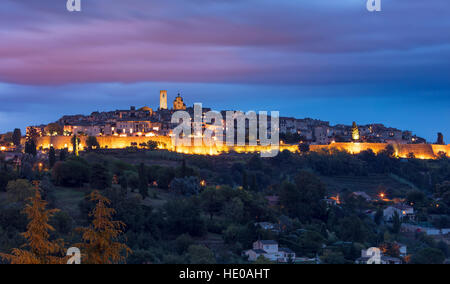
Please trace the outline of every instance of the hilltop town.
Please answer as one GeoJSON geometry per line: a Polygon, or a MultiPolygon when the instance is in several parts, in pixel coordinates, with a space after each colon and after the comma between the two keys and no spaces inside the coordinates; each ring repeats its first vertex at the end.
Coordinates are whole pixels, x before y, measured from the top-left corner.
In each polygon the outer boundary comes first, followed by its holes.
{"type": "MultiPolygon", "coordinates": [[[[26,149],[26,141],[32,141],[32,148],[47,151],[51,148],[73,151],[72,137],[77,136],[80,140],[79,149],[83,150],[88,144],[87,139],[95,136],[95,147],[106,149],[123,149],[129,147],[146,148],[149,140],[158,143],[158,148],[183,153],[213,155],[232,151],[240,153],[269,152],[274,148],[261,145],[252,146],[248,143],[244,145],[227,146],[175,147],[172,140],[173,130],[178,125],[172,122],[172,115],[178,111],[185,111],[193,118],[195,111],[194,106],[188,107],[179,93],[169,108],[167,91],[161,90],[159,96],[159,106],[156,110],[147,106],[137,108],[133,106],[126,110],[119,110],[104,112],[94,112],[89,115],[66,115],[54,122],[48,124],[27,127],[25,139],[21,134],[19,129],[0,136],[0,151],[14,152],[15,150],[26,149]]],[[[422,159],[435,159],[443,155],[447,157],[450,153],[449,145],[445,145],[443,135],[439,132],[436,142],[428,144],[424,138],[413,135],[412,131],[396,129],[379,124],[359,125],[355,122],[350,125],[332,125],[328,122],[316,119],[306,118],[301,119],[289,117],[279,117],[279,132],[280,144],[277,148],[277,152],[287,150],[293,152],[299,151],[299,145],[308,145],[311,151],[317,151],[334,148],[354,154],[371,149],[374,153],[378,153],[390,145],[394,147],[395,155],[400,158],[414,157],[422,159]]],[[[216,133],[217,129],[214,124],[202,123],[202,130],[209,129],[216,133]]],[[[227,131],[226,121],[222,118],[221,124],[224,138],[227,131]]],[[[202,108],[203,118],[212,108],[202,108]]],[[[249,134],[250,123],[245,123],[245,133],[249,134]]],[[[227,111],[220,112],[224,116],[227,111]]],[[[235,123],[233,131],[238,127],[235,123]]],[[[271,127],[268,123],[268,133],[271,127]]]]}
{"type": "MultiPolygon", "coordinates": [[[[179,93],[173,101],[173,107],[169,109],[167,91],[160,91],[160,104],[158,110],[146,106],[138,108],[132,106],[127,110],[119,110],[104,112],[94,112],[89,115],[65,115],[55,122],[45,125],[27,127],[27,135],[33,134],[39,136],[75,135],[98,136],[114,136],[127,137],[144,136],[149,137],[170,135],[174,126],[171,122],[171,116],[175,111],[182,110],[193,113],[193,107],[187,107],[179,93]]],[[[324,145],[334,142],[351,142],[357,140],[358,142],[381,143],[417,144],[426,143],[426,139],[413,135],[412,131],[398,129],[378,124],[363,125],[357,126],[359,131],[359,137],[352,136],[354,125],[344,125],[340,124],[332,126],[329,122],[310,118],[299,119],[290,117],[280,117],[280,134],[283,141],[287,143],[297,143],[302,142],[311,144],[324,145]]],[[[204,113],[212,109],[203,108],[204,113]]]]}

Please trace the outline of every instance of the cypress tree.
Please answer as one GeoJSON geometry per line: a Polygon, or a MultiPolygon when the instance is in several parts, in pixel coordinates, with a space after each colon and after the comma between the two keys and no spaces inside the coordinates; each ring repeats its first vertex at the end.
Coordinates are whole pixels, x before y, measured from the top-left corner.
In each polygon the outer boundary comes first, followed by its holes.
{"type": "Polygon", "coordinates": [[[248,190],[248,180],[247,173],[244,169],[242,177],[242,186],[244,190],[248,190]]]}
{"type": "Polygon", "coordinates": [[[50,168],[54,168],[53,167],[56,161],[56,157],[55,150],[53,147],[50,147],[49,154],[49,164],[50,168]]]}
{"type": "Polygon", "coordinates": [[[256,175],[253,175],[252,177],[252,181],[250,186],[250,190],[256,192],[257,190],[257,182],[256,175]]]}
{"type": "Polygon", "coordinates": [[[15,146],[20,146],[21,139],[22,135],[21,134],[21,130],[17,128],[15,128],[12,137],[13,142],[15,146]]]}
{"type": "Polygon", "coordinates": [[[67,154],[66,149],[64,149],[60,151],[60,153],[59,160],[61,161],[65,161],[66,159],[67,154]]]}

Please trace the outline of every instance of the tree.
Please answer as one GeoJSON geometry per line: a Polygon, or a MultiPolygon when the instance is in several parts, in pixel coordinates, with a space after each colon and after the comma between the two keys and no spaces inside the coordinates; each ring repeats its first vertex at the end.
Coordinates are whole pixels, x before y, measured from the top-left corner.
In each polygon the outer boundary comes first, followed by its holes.
{"type": "Polygon", "coordinates": [[[281,187],[279,194],[280,203],[287,215],[298,218],[305,221],[309,220],[311,218],[321,218],[324,213],[323,210],[325,210],[322,201],[326,193],[325,185],[313,174],[306,171],[301,171],[295,178],[295,184],[289,183],[284,183],[281,187]]]}
{"type": "Polygon", "coordinates": [[[126,178],[127,182],[127,188],[128,186],[131,190],[132,191],[139,188],[139,182],[140,182],[138,174],[134,171],[129,170],[125,171],[124,170],[123,176],[126,178]]]}
{"type": "Polygon", "coordinates": [[[94,136],[89,136],[86,140],[86,146],[87,146],[89,151],[90,151],[94,148],[96,149],[100,148],[100,145],[96,137],[94,136]]]}
{"type": "Polygon", "coordinates": [[[0,171],[0,192],[5,192],[8,184],[11,181],[16,179],[16,173],[12,171],[10,171],[5,163],[1,168],[0,171]]]}
{"type": "Polygon", "coordinates": [[[238,222],[242,221],[244,214],[245,210],[244,209],[244,204],[240,198],[238,197],[234,197],[233,199],[229,201],[224,205],[223,210],[224,216],[225,216],[234,222],[238,222]]]}
{"type": "Polygon", "coordinates": [[[89,182],[90,178],[90,174],[89,167],[81,160],[70,159],[65,162],[57,162],[52,170],[52,175],[55,185],[59,185],[71,187],[77,187],[82,185],[86,182],[89,182]]]}
{"type": "Polygon", "coordinates": [[[122,192],[126,194],[128,189],[128,181],[126,176],[125,175],[121,175],[119,179],[119,182],[122,192]]]}
{"type": "Polygon", "coordinates": [[[96,164],[92,165],[92,169],[90,179],[90,183],[91,187],[97,189],[102,190],[111,187],[112,181],[112,177],[107,168],[101,164],[96,164]]]}
{"type": "Polygon", "coordinates": [[[433,248],[425,248],[415,253],[411,258],[411,262],[409,263],[416,264],[442,264],[445,260],[445,256],[441,250],[433,248]]]}
{"type": "Polygon", "coordinates": [[[37,155],[36,143],[34,139],[28,139],[25,143],[25,153],[35,156],[37,155]]]}
{"type": "Polygon", "coordinates": [[[435,196],[439,198],[443,198],[447,193],[450,193],[450,181],[444,181],[444,182],[435,186],[435,196]]]}
{"type": "Polygon", "coordinates": [[[164,211],[167,217],[165,224],[171,234],[180,234],[187,233],[194,237],[199,237],[204,235],[207,231],[205,222],[202,213],[200,206],[198,206],[198,202],[192,199],[179,199],[175,200],[171,200],[164,205],[164,211]]]}
{"type": "Polygon", "coordinates": [[[73,152],[75,156],[79,156],[79,145],[81,141],[80,138],[78,138],[76,134],[72,137],[72,139],[71,140],[73,148],[73,152]]]}
{"type": "Polygon", "coordinates": [[[144,199],[149,196],[148,191],[148,180],[144,163],[141,163],[138,170],[139,180],[139,192],[141,195],[143,199],[144,199]]]}
{"type": "Polygon", "coordinates": [[[374,217],[374,220],[377,225],[380,225],[382,220],[383,220],[383,211],[381,207],[378,207],[376,213],[374,217]]]}
{"type": "Polygon", "coordinates": [[[326,250],[321,258],[322,263],[325,264],[348,264],[348,262],[345,258],[344,254],[341,252],[340,251],[326,250]]]}
{"type": "Polygon", "coordinates": [[[156,180],[159,187],[164,189],[168,189],[171,182],[174,179],[175,175],[175,171],[173,168],[169,167],[162,167],[157,171],[156,176],[157,176],[156,180]]]}
{"type": "Polygon", "coordinates": [[[9,181],[7,185],[6,190],[8,195],[8,199],[12,202],[24,202],[30,198],[35,194],[35,190],[28,180],[23,179],[19,179],[17,180],[9,181]]]}
{"type": "Polygon", "coordinates": [[[13,249],[11,254],[6,254],[0,253],[0,256],[12,264],[64,264],[67,258],[64,254],[63,244],[62,240],[50,241],[50,231],[54,231],[54,228],[49,224],[49,220],[59,209],[46,210],[47,202],[42,199],[37,185],[36,185],[34,197],[31,199],[31,203],[26,205],[24,212],[27,216],[29,221],[26,232],[22,234],[27,241],[23,247],[29,249],[13,249]]]}
{"type": "Polygon", "coordinates": [[[217,189],[213,187],[208,187],[201,193],[200,198],[200,203],[204,211],[209,214],[210,219],[212,220],[213,216],[221,212],[224,205],[224,202],[222,194],[220,194],[220,189],[217,189]]]}
{"type": "Polygon", "coordinates": [[[300,153],[304,154],[305,153],[309,152],[310,151],[310,147],[309,144],[305,143],[300,143],[298,146],[300,153]]]}
{"type": "Polygon", "coordinates": [[[392,218],[392,231],[394,234],[398,234],[400,232],[401,224],[401,220],[399,214],[395,211],[392,218]]]}
{"type": "Polygon", "coordinates": [[[190,176],[190,177],[181,178],[177,178],[173,179],[170,185],[170,189],[175,192],[182,195],[187,196],[197,195],[200,191],[200,183],[197,177],[190,176]]]}
{"type": "Polygon", "coordinates": [[[152,151],[157,149],[158,147],[158,143],[155,141],[149,140],[147,143],[146,147],[150,150],[152,151]]]}
{"type": "Polygon", "coordinates": [[[112,217],[116,212],[114,209],[109,207],[110,203],[110,200],[103,196],[97,191],[93,191],[89,196],[91,201],[96,202],[96,207],[90,212],[89,216],[93,218],[91,225],[87,228],[77,228],[82,234],[83,243],[77,245],[82,249],[82,255],[83,263],[90,264],[112,264],[125,262],[126,258],[133,251],[125,244],[119,242],[119,238],[123,231],[126,225],[120,221],[114,221],[112,217]]]}
{"type": "Polygon", "coordinates": [[[60,149],[60,153],[59,160],[61,161],[65,161],[67,157],[67,151],[66,149],[62,149],[61,151],[60,149]]]}
{"type": "Polygon", "coordinates": [[[49,164],[50,168],[54,168],[53,167],[56,162],[56,156],[55,149],[52,147],[50,147],[49,154],[49,164]]]}
{"type": "Polygon", "coordinates": [[[307,230],[309,231],[304,232],[299,238],[298,243],[302,255],[306,255],[313,256],[317,254],[322,247],[322,246],[325,242],[325,240],[320,233],[313,231],[307,230]]]}
{"type": "Polygon", "coordinates": [[[205,246],[203,245],[190,245],[188,249],[188,257],[191,265],[192,264],[215,264],[216,260],[213,252],[205,246]]]}
{"type": "Polygon", "coordinates": [[[249,190],[254,192],[258,191],[257,179],[256,174],[253,174],[252,177],[251,183],[249,189],[251,189],[249,190]]]}
{"type": "Polygon", "coordinates": [[[21,130],[17,128],[13,130],[12,140],[15,146],[20,146],[21,142],[21,136],[22,138],[21,130]]]}
{"type": "Polygon", "coordinates": [[[393,146],[394,145],[388,144],[390,145],[387,145],[385,149],[380,152],[380,154],[384,155],[390,158],[394,158],[395,156],[396,151],[395,150],[393,146]]]}
{"type": "Polygon", "coordinates": [[[244,170],[242,174],[242,187],[244,190],[248,190],[249,189],[248,180],[247,172],[244,170]]]}
{"type": "Polygon", "coordinates": [[[356,123],[357,122],[353,122],[352,127],[352,140],[355,141],[359,141],[360,139],[360,135],[358,127],[356,123]]]}
{"type": "Polygon", "coordinates": [[[426,205],[427,201],[426,202],[427,197],[426,196],[422,191],[418,190],[413,190],[409,192],[406,197],[407,202],[411,204],[412,202],[416,208],[422,206],[426,205]]]}
{"type": "Polygon", "coordinates": [[[262,255],[261,255],[253,262],[253,264],[262,265],[273,264],[275,263],[266,258],[262,255]]]}
{"type": "Polygon", "coordinates": [[[183,234],[179,236],[178,236],[175,241],[175,246],[176,250],[180,255],[186,252],[191,245],[194,244],[194,241],[192,237],[188,234],[183,234]]]}
{"type": "Polygon", "coordinates": [[[366,241],[367,235],[367,229],[363,221],[357,216],[353,216],[347,217],[342,218],[339,222],[338,229],[339,237],[344,241],[360,242],[363,243],[366,241]]]}

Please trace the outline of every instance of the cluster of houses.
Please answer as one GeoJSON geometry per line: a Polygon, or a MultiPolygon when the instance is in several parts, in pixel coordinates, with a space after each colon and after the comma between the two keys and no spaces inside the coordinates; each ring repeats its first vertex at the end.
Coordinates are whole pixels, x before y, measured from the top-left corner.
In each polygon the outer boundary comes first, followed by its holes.
{"type": "MultiPolygon", "coordinates": [[[[353,192],[352,195],[363,199],[369,202],[388,201],[390,204],[383,209],[383,218],[385,222],[392,222],[394,218],[398,218],[402,221],[400,230],[404,233],[423,233],[429,236],[447,240],[450,240],[450,228],[439,229],[428,225],[418,225],[416,214],[414,207],[407,204],[401,199],[388,200],[384,194],[380,194],[375,198],[370,197],[366,192],[353,192]]],[[[258,240],[253,245],[253,249],[244,251],[243,254],[249,261],[253,262],[262,257],[274,262],[284,263],[289,262],[296,263],[304,261],[311,263],[319,263],[320,259],[305,259],[297,256],[288,248],[279,247],[278,243],[273,240],[258,240]]],[[[402,264],[407,256],[407,248],[405,244],[396,243],[399,253],[398,258],[383,254],[382,248],[374,248],[379,250],[379,263],[384,264],[402,264]]],[[[255,223],[256,226],[264,230],[278,235],[284,231],[285,227],[280,219],[279,223],[261,222],[255,223]]],[[[372,257],[371,253],[366,250],[362,250],[361,255],[355,262],[357,264],[367,264],[372,257]]],[[[342,204],[339,195],[323,199],[331,206],[339,206],[342,204]]],[[[266,196],[266,198],[276,204],[276,196],[266,196]]],[[[369,210],[365,213],[374,217],[375,213],[373,210],[369,210]]]]}
{"type": "MultiPolygon", "coordinates": [[[[167,91],[160,91],[160,103],[159,108],[155,110],[146,106],[139,108],[132,106],[127,110],[120,110],[105,112],[94,112],[89,115],[65,115],[53,124],[54,128],[47,125],[33,126],[27,127],[27,133],[39,136],[73,135],[102,136],[169,136],[174,126],[171,121],[172,114],[179,110],[184,110],[190,113],[192,118],[194,107],[187,107],[180,94],[174,99],[172,108],[168,108],[167,99],[167,91]]],[[[299,119],[288,117],[280,117],[280,134],[295,134],[303,141],[312,144],[326,145],[335,142],[349,142],[354,141],[352,135],[354,126],[346,125],[339,125],[331,126],[329,122],[309,118],[299,119]]],[[[388,142],[403,143],[426,143],[424,139],[412,135],[411,131],[403,131],[393,128],[386,127],[380,124],[358,126],[361,142],[377,142],[384,143],[388,142]]],[[[204,107],[204,113],[212,109],[204,107]]]]}
{"type": "MultiPolygon", "coordinates": [[[[331,126],[329,122],[309,118],[303,119],[299,119],[288,117],[280,117],[280,133],[298,134],[306,141],[312,144],[326,145],[335,142],[350,142],[355,141],[354,132],[354,125],[344,125],[342,124],[331,126]]],[[[417,144],[427,143],[425,139],[412,134],[412,131],[403,131],[395,128],[387,127],[382,124],[371,124],[365,125],[357,126],[359,134],[356,140],[360,142],[377,143],[417,144]]]]}

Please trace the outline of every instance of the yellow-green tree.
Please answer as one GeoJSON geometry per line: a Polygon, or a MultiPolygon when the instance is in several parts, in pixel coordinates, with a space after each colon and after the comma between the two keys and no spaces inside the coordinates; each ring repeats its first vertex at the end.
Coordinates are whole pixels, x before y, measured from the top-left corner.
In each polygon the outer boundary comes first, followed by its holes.
{"type": "Polygon", "coordinates": [[[125,262],[127,256],[132,252],[128,246],[119,242],[119,237],[123,232],[125,226],[124,222],[112,220],[112,216],[115,214],[115,210],[109,207],[110,203],[110,200],[103,196],[97,191],[93,191],[90,195],[90,200],[96,202],[96,206],[90,213],[90,215],[93,219],[92,224],[87,228],[78,228],[78,230],[82,232],[82,237],[83,243],[79,244],[82,252],[82,263],[89,264],[112,264],[125,262]]]}
{"type": "Polygon", "coordinates": [[[30,199],[30,203],[25,206],[24,212],[27,216],[29,220],[27,227],[27,231],[22,234],[27,241],[20,250],[17,248],[13,249],[11,254],[6,254],[0,253],[0,257],[5,259],[12,264],[64,264],[68,258],[64,256],[64,245],[62,240],[50,241],[50,231],[54,231],[54,228],[48,223],[50,218],[57,212],[60,210],[56,209],[46,209],[47,205],[46,201],[42,200],[38,183],[35,183],[35,195],[30,199]]]}
{"type": "Polygon", "coordinates": [[[352,138],[354,141],[358,141],[360,139],[360,135],[358,127],[356,123],[357,122],[353,122],[352,129],[352,138]]]}
{"type": "Polygon", "coordinates": [[[80,139],[75,133],[74,136],[72,138],[73,152],[75,156],[79,156],[79,145],[81,140],[80,139]]]}

